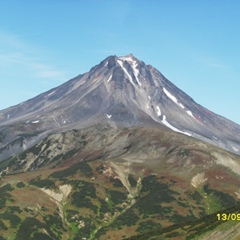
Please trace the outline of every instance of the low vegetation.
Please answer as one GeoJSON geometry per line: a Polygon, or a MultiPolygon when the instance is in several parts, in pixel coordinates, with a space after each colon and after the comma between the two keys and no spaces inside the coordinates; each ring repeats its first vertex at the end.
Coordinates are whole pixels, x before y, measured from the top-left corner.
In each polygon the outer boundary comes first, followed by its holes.
{"type": "MultiPolygon", "coordinates": [[[[19,240],[23,239],[36,240],[74,240],[85,239],[94,240],[117,239],[146,240],[179,238],[179,240],[188,239],[196,239],[220,226],[225,222],[217,220],[216,213],[240,213],[240,206],[235,193],[238,188],[239,177],[224,169],[224,175],[217,172],[223,170],[215,166],[209,170],[198,166],[194,168],[178,166],[192,160],[197,162],[202,160],[197,155],[197,161],[194,157],[194,149],[188,146],[180,148],[180,144],[175,143],[163,146],[159,143],[154,151],[159,148],[164,149],[159,156],[153,159],[141,160],[142,154],[133,157],[131,150],[128,157],[128,152],[134,146],[127,144],[126,157],[110,157],[115,148],[106,153],[90,152],[99,156],[110,156],[105,159],[97,156],[95,160],[87,161],[89,154],[83,151],[79,152],[74,148],[64,154],[60,154],[51,160],[51,166],[43,165],[51,159],[46,159],[42,165],[32,164],[40,169],[33,168],[24,173],[12,172],[8,174],[3,173],[0,180],[0,239],[6,239],[19,240]],[[206,182],[196,186],[191,185],[191,180],[199,171],[199,167],[206,176],[206,182]],[[233,184],[229,189],[223,188],[220,181],[223,177],[233,184]]],[[[21,159],[28,156],[29,152],[24,152],[19,156],[15,156],[0,163],[0,170],[10,166],[17,167],[21,163],[21,159]]],[[[44,148],[50,146],[51,141],[47,141],[44,145],[39,144],[31,148],[32,153],[41,155],[44,148]]],[[[78,136],[79,141],[85,146],[88,142],[87,138],[78,136]]],[[[145,146],[140,145],[136,151],[146,151],[145,146]]],[[[165,137],[158,135],[156,139],[165,137]]],[[[72,134],[78,134],[77,130],[72,134]]],[[[62,148],[60,144],[56,148],[62,148]]]]}

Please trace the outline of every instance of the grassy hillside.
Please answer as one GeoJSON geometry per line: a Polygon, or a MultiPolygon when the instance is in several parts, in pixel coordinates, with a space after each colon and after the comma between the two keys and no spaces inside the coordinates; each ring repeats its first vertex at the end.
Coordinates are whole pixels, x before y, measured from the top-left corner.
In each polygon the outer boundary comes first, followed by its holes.
{"type": "MultiPolygon", "coordinates": [[[[106,131],[100,136],[95,136],[98,140],[96,146],[92,148],[94,140],[86,132],[76,131],[56,136],[50,136],[40,144],[25,152],[0,163],[2,171],[0,182],[0,239],[35,239],[71,240],[88,239],[178,239],[207,239],[210,235],[212,240],[219,233],[224,230],[228,235],[221,235],[232,239],[240,235],[237,231],[238,221],[226,221],[218,220],[216,214],[227,213],[239,213],[240,207],[238,200],[238,192],[240,188],[239,175],[233,172],[230,168],[215,162],[213,152],[218,151],[215,147],[193,140],[179,134],[174,134],[170,137],[164,132],[157,132],[150,129],[135,129],[125,129],[120,132],[106,131]],[[37,164],[39,160],[48,157],[41,165],[37,164]],[[32,163],[31,169],[23,167],[32,163]],[[18,162],[19,169],[14,165],[14,161],[18,162]],[[66,151],[57,151],[65,147],[66,151]]],[[[224,158],[231,157],[232,161],[239,161],[239,157],[222,151],[217,153],[224,158]]]]}

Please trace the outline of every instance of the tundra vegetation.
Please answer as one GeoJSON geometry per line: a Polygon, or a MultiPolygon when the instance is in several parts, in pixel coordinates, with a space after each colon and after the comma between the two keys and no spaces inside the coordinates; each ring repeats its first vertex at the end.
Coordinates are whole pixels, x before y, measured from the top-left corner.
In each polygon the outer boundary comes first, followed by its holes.
{"type": "MultiPolygon", "coordinates": [[[[45,147],[50,143],[55,144],[53,139],[49,137],[42,143],[20,154],[1,162],[0,167],[5,173],[1,175],[0,184],[0,239],[9,239],[50,240],[60,239],[64,240],[95,239],[103,240],[108,239],[170,239],[176,237],[180,239],[200,239],[207,234],[213,234],[216,229],[220,232],[227,227],[228,231],[233,232],[238,223],[233,221],[228,223],[217,220],[216,213],[238,213],[240,209],[238,200],[239,184],[239,176],[230,169],[224,166],[211,163],[206,168],[202,163],[208,159],[214,159],[210,152],[215,151],[215,147],[210,146],[203,154],[196,143],[192,146],[190,140],[182,148],[176,136],[169,142],[161,134],[161,150],[158,157],[150,157],[154,147],[146,140],[145,144],[127,142],[121,147],[130,146],[127,152],[116,150],[115,155],[111,155],[115,148],[110,149],[108,153],[99,151],[89,152],[85,149],[89,143],[84,136],[85,144],[79,146],[80,150],[73,148],[64,154],[58,149],[52,159],[47,158],[42,162],[48,151],[45,147]],[[29,155],[35,159],[30,167],[26,168],[29,163],[24,161],[24,157],[30,160],[29,155]],[[16,169],[15,162],[21,167],[16,169]]],[[[131,136],[126,128],[120,139],[127,139],[123,135],[131,136]]],[[[79,137],[77,131],[73,132],[82,144],[83,138],[79,137]]]]}

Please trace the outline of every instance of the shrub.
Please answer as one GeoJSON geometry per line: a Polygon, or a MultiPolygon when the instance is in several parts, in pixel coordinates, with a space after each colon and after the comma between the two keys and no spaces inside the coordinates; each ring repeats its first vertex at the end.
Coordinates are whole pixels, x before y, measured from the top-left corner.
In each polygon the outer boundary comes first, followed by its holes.
{"type": "Polygon", "coordinates": [[[6,212],[9,213],[14,213],[15,212],[20,213],[23,211],[17,206],[8,206],[8,208],[6,212]]]}
{"type": "Polygon", "coordinates": [[[126,194],[119,191],[112,190],[108,190],[108,193],[111,200],[114,204],[115,205],[121,204],[122,203],[127,200],[127,196],[126,194]]]}
{"type": "Polygon", "coordinates": [[[36,187],[43,188],[54,188],[55,186],[55,185],[54,181],[47,179],[42,179],[38,180],[32,180],[28,183],[31,185],[38,186],[36,187]]]}
{"type": "Polygon", "coordinates": [[[161,227],[162,226],[158,223],[152,221],[152,220],[148,220],[150,221],[142,222],[139,224],[137,229],[135,230],[139,233],[143,233],[149,231],[151,231],[155,229],[160,229],[161,227]]]}
{"type": "Polygon", "coordinates": [[[90,167],[88,163],[84,162],[80,162],[80,163],[74,165],[66,169],[59,171],[53,173],[49,175],[49,177],[56,178],[63,178],[71,176],[79,172],[83,174],[84,176],[89,177],[89,178],[93,176],[93,172],[91,167],[90,167]]]}
{"type": "Polygon", "coordinates": [[[47,235],[43,233],[35,233],[31,239],[36,240],[53,240],[53,238],[52,238],[47,235]]]}
{"type": "Polygon", "coordinates": [[[36,230],[44,227],[44,225],[36,219],[31,217],[27,217],[22,223],[19,228],[15,239],[31,239],[31,234],[35,232],[36,230]]]}
{"type": "Polygon", "coordinates": [[[114,178],[110,177],[110,182],[112,182],[114,187],[123,187],[123,185],[121,181],[117,178],[114,178]]]}
{"type": "Polygon", "coordinates": [[[17,188],[21,188],[25,187],[25,184],[22,182],[18,182],[16,185],[17,188]]]}
{"type": "Polygon", "coordinates": [[[21,220],[18,216],[11,213],[2,213],[1,215],[0,213],[0,218],[2,219],[9,220],[11,225],[11,227],[16,228],[17,226],[21,221],[21,220]]]}
{"type": "Polygon", "coordinates": [[[113,226],[118,228],[119,229],[123,226],[125,225],[130,226],[132,226],[136,224],[139,219],[138,215],[136,215],[132,209],[130,209],[128,210],[122,214],[116,219],[112,225],[113,226]]]}
{"type": "Polygon", "coordinates": [[[137,185],[137,181],[134,179],[133,175],[130,174],[128,177],[128,180],[131,186],[132,187],[136,187],[137,185]]]}

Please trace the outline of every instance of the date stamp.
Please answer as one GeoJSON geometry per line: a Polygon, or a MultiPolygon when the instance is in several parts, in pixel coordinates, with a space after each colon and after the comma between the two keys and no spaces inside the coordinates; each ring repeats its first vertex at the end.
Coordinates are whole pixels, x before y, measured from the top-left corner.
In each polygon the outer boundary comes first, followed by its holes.
{"type": "Polygon", "coordinates": [[[217,216],[217,220],[220,221],[231,221],[229,220],[234,221],[240,221],[240,213],[219,213],[215,216],[217,216]]]}

